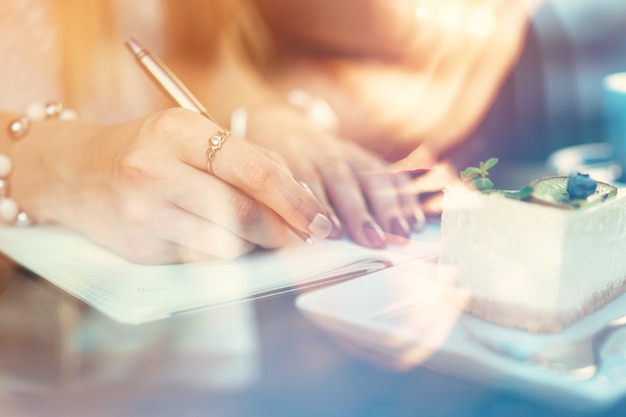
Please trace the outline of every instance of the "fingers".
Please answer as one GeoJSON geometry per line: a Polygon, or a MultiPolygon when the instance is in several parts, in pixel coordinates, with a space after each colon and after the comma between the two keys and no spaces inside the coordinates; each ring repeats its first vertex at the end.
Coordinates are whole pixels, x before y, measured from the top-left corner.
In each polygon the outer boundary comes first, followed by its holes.
{"type": "Polygon", "coordinates": [[[410,227],[401,208],[400,201],[392,175],[383,173],[369,172],[360,172],[359,177],[365,195],[367,196],[370,208],[375,217],[387,235],[391,243],[404,243],[411,233],[410,227]]]}
{"type": "Polygon", "coordinates": [[[332,229],[327,238],[332,239],[339,239],[343,237],[343,228],[334,208],[328,199],[324,185],[322,182],[320,177],[312,164],[303,164],[304,166],[297,167],[295,170],[295,174],[303,186],[313,194],[316,198],[325,208],[327,217],[330,221],[332,225],[332,229]]]}
{"type": "Polygon", "coordinates": [[[245,142],[232,141],[225,145],[224,151],[229,151],[228,159],[222,158],[213,164],[216,175],[240,190],[266,205],[277,213],[290,224],[301,230],[320,238],[327,237],[331,230],[331,224],[324,214],[324,210],[320,203],[298,182],[292,177],[291,173],[263,155],[260,151],[250,145],[244,147],[245,142]]]}
{"type": "Polygon", "coordinates": [[[345,162],[338,160],[331,160],[318,165],[319,174],[324,184],[329,199],[336,211],[349,236],[357,243],[363,246],[374,248],[384,248],[387,243],[387,239],[383,231],[370,214],[360,186],[351,169],[345,162]]]}
{"type": "Polygon", "coordinates": [[[164,171],[168,175],[156,176],[142,181],[135,177],[126,179],[121,187],[116,187],[123,195],[124,202],[117,211],[123,222],[123,238],[119,238],[119,233],[113,233],[114,242],[108,246],[121,248],[124,256],[140,263],[163,263],[195,261],[213,257],[232,259],[248,252],[258,245],[265,248],[276,248],[285,242],[288,230],[284,222],[276,213],[214,177],[186,165],[178,163],[163,166],[159,171],[164,171]],[[185,185],[181,186],[180,178],[185,178],[185,185]]]}
{"type": "Polygon", "coordinates": [[[135,213],[144,212],[139,218],[125,216],[122,220],[122,227],[110,227],[100,234],[100,243],[133,262],[144,264],[163,264],[198,261],[215,258],[233,259],[254,249],[255,245],[245,240],[219,225],[208,221],[171,205],[159,205],[156,201],[150,202],[140,201],[133,203],[136,207],[132,209],[135,213]]]}
{"type": "Polygon", "coordinates": [[[194,229],[194,234],[176,233],[171,232],[175,229],[165,228],[161,230],[170,232],[145,242],[144,248],[122,251],[121,255],[132,261],[143,264],[165,264],[198,262],[217,258],[231,260],[250,252],[254,249],[255,245],[245,241],[217,225],[194,221],[187,222],[176,222],[176,230],[181,233],[181,223],[187,223],[187,230],[194,229]],[[216,246],[215,242],[224,242],[216,246]]]}
{"type": "Polygon", "coordinates": [[[456,168],[449,161],[442,161],[432,169],[424,173],[411,181],[407,186],[409,193],[420,197],[422,211],[426,218],[434,219],[440,217],[442,210],[442,203],[443,191],[445,187],[460,183],[456,168]]]}
{"type": "Polygon", "coordinates": [[[391,243],[405,243],[412,231],[418,231],[423,227],[424,219],[416,195],[412,194],[408,186],[409,178],[403,173],[394,173],[380,160],[364,150],[358,148],[351,150],[349,158],[351,165],[357,169],[359,181],[366,197],[371,211],[388,236],[391,243]]]}
{"type": "MultiPolygon", "coordinates": [[[[231,137],[225,140],[217,151],[210,167],[214,175],[272,210],[293,227],[316,237],[325,237],[331,232],[331,224],[324,214],[324,208],[301,184],[296,181],[284,165],[270,158],[262,151],[251,143],[231,137]]],[[[163,136],[169,148],[174,148],[183,161],[199,170],[206,171],[208,167],[205,152],[209,145],[209,140],[220,128],[209,120],[183,109],[171,109],[157,116],[148,127],[152,133],[163,136]]]]}
{"type": "Polygon", "coordinates": [[[408,178],[403,174],[393,173],[385,169],[385,165],[377,158],[358,147],[344,144],[344,153],[316,161],[318,170],[319,180],[311,179],[310,183],[317,183],[324,188],[330,202],[336,211],[348,235],[355,241],[364,246],[375,248],[385,247],[387,243],[398,244],[405,244],[412,231],[422,230],[425,219],[415,195],[411,195],[408,178]]]}
{"type": "Polygon", "coordinates": [[[418,232],[422,231],[426,224],[426,216],[424,210],[419,201],[419,197],[411,188],[410,178],[406,175],[402,173],[393,175],[400,202],[400,207],[402,208],[404,217],[413,231],[418,232]]]}
{"type": "Polygon", "coordinates": [[[225,183],[217,178],[185,165],[172,166],[170,178],[187,178],[185,187],[177,186],[174,180],[169,180],[161,188],[168,190],[165,198],[174,205],[208,222],[212,222],[220,226],[245,240],[265,248],[274,248],[279,246],[284,242],[287,229],[284,222],[274,211],[233,187],[225,183]]]}
{"type": "Polygon", "coordinates": [[[171,178],[188,178],[188,186],[180,187],[175,180],[154,182],[153,187],[142,187],[145,197],[132,199],[120,213],[124,218],[124,238],[120,240],[114,233],[117,242],[109,245],[113,248],[119,248],[124,256],[139,263],[164,263],[197,261],[210,258],[233,259],[249,252],[257,246],[268,248],[277,248],[285,242],[288,230],[283,221],[275,213],[213,177],[196,172],[186,172],[173,168],[171,178]]]}
{"type": "Polygon", "coordinates": [[[205,219],[174,207],[164,210],[163,215],[169,219],[167,226],[159,228],[158,237],[175,245],[176,249],[174,252],[180,261],[200,260],[209,257],[215,257],[225,259],[234,259],[254,249],[255,245],[243,239],[231,231],[218,224],[210,222],[205,219]]]}

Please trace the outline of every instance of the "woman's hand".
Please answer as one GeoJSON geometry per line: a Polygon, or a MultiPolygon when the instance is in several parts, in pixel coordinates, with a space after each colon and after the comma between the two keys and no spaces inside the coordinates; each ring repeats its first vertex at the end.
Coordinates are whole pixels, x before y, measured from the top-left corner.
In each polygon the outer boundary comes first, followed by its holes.
{"type": "Polygon", "coordinates": [[[210,172],[205,155],[209,140],[220,128],[204,117],[183,109],[170,109],[139,120],[108,127],[90,124],[77,126],[80,122],[67,123],[52,121],[33,125],[29,140],[14,147],[17,169],[13,176],[15,196],[25,209],[41,220],[59,222],[79,230],[96,241],[131,260],[143,263],[167,263],[198,260],[210,257],[233,258],[249,251],[256,245],[266,248],[275,248],[284,243],[288,232],[287,226],[317,237],[327,237],[332,226],[324,214],[325,210],[280,161],[254,145],[231,136],[216,153],[210,172]],[[35,137],[47,134],[42,130],[47,128],[49,139],[35,137]]]}
{"type": "Polygon", "coordinates": [[[352,142],[344,140],[313,125],[300,110],[283,103],[268,103],[248,111],[247,138],[279,153],[286,161],[298,179],[305,183],[323,204],[334,225],[331,237],[338,238],[344,232],[357,243],[367,247],[382,248],[388,243],[404,244],[412,231],[421,229],[425,221],[416,196],[408,190],[409,178],[401,173],[393,173],[383,160],[352,142]]]}

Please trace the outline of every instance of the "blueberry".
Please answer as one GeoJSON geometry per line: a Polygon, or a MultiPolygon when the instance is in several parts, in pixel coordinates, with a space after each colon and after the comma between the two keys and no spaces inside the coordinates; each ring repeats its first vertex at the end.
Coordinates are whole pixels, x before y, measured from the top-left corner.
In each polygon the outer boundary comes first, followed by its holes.
{"type": "Polygon", "coordinates": [[[596,191],[597,187],[597,182],[591,178],[586,174],[578,173],[569,177],[567,185],[567,191],[569,195],[570,199],[585,199],[596,191]]]}

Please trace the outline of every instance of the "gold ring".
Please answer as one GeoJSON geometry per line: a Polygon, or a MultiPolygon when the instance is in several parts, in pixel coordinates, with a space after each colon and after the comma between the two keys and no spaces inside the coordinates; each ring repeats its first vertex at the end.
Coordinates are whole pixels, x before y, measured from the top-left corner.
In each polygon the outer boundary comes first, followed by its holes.
{"type": "Polygon", "coordinates": [[[212,168],[212,163],[216,156],[217,151],[220,150],[227,137],[231,136],[229,131],[223,130],[219,130],[216,134],[210,137],[208,141],[208,147],[206,151],[206,159],[208,164],[209,172],[213,173],[212,168]]]}

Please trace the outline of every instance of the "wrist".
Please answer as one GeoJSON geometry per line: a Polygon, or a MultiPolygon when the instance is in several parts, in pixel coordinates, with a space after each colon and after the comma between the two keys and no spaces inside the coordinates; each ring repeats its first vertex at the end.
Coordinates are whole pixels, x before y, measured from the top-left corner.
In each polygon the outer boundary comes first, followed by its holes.
{"type": "Polygon", "coordinates": [[[16,198],[17,193],[13,192],[14,179],[17,169],[12,155],[17,143],[21,142],[30,132],[32,125],[52,118],[66,120],[72,120],[76,118],[75,113],[71,110],[64,109],[61,103],[55,102],[48,103],[34,103],[29,106],[24,114],[11,118],[6,125],[6,136],[2,141],[3,152],[0,152],[0,223],[19,226],[31,225],[35,221],[23,208],[16,198]]]}

